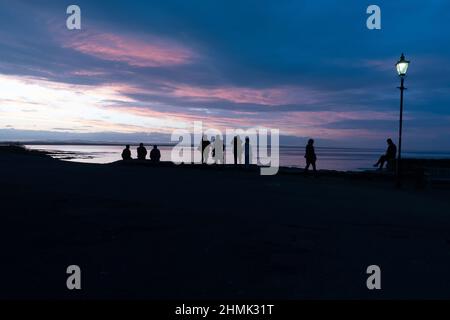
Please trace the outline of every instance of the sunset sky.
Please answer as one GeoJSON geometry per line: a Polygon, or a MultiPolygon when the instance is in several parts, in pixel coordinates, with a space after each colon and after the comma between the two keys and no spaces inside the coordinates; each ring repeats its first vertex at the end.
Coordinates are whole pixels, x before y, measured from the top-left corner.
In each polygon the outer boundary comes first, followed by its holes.
{"type": "Polygon", "coordinates": [[[283,136],[281,142],[301,144],[310,136],[326,146],[353,146],[384,147],[387,136],[397,139],[399,99],[399,81],[394,65],[403,51],[411,63],[406,83],[404,136],[406,149],[450,150],[450,0],[413,1],[334,1],[328,0],[300,1],[249,0],[245,1],[216,0],[104,1],[23,1],[0,0],[0,140],[65,139],[81,139],[113,141],[144,137],[152,132],[160,140],[177,128],[190,128],[194,120],[204,121],[204,125],[220,129],[259,127],[278,128],[283,136]],[[66,30],[66,7],[71,4],[80,5],[82,13],[82,30],[66,30]],[[382,12],[382,30],[366,29],[366,7],[371,4],[380,5],[382,12]]]}

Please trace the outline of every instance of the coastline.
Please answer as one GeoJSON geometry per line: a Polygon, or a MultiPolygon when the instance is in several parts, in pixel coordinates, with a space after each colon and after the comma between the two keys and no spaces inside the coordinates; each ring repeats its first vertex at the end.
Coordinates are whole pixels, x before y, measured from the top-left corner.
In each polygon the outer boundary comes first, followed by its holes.
{"type": "MultiPolygon", "coordinates": [[[[450,159],[416,158],[404,158],[402,161],[404,179],[411,183],[415,183],[417,188],[423,188],[430,183],[429,179],[439,180],[443,182],[450,179],[450,159]]],[[[105,165],[115,166],[119,165],[124,166],[146,166],[192,168],[199,168],[203,170],[221,170],[248,172],[256,173],[262,167],[255,165],[251,165],[247,167],[243,165],[236,166],[231,164],[220,165],[184,164],[175,164],[170,161],[163,161],[156,165],[148,160],[141,161],[134,159],[130,161],[124,161],[120,160],[100,164],[105,165]]],[[[396,170],[390,170],[386,169],[380,170],[375,169],[367,170],[343,170],[319,169],[318,173],[321,177],[325,176],[362,179],[374,180],[372,179],[392,180],[396,170]]],[[[0,154],[12,154],[16,153],[20,154],[39,155],[49,157],[57,161],[73,160],[77,158],[72,156],[75,152],[55,151],[48,151],[36,149],[30,149],[23,145],[11,144],[0,145],[0,154]],[[55,155],[62,157],[55,158],[55,155]],[[67,155],[66,158],[61,156],[67,155]]],[[[280,166],[277,175],[301,175],[305,174],[302,167],[280,166]]],[[[84,163],[87,165],[96,163],[84,163]]],[[[312,175],[311,171],[308,175],[312,175]]]]}

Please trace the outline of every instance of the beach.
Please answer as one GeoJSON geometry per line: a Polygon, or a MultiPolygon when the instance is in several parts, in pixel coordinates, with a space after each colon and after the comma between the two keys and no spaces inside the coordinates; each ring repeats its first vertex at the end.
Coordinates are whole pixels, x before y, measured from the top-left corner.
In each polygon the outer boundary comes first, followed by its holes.
{"type": "Polygon", "coordinates": [[[0,150],[1,211],[2,275],[1,298],[66,299],[94,298],[159,299],[361,299],[450,298],[450,232],[450,215],[449,188],[418,188],[412,183],[407,183],[400,189],[395,188],[392,178],[329,174],[320,171],[318,176],[281,172],[275,176],[260,176],[258,171],[218,167],[161,165],[157,166],[141,163],[92,164],[60,161],[38,152],[17,152],[5,147],[0,150]],[[82,290],[69,291],[66,287],[66,267],[77,264],[82,269],[82,290]],[[382,290],[368,290],[366,268],[371,265],[380,265],[382,290]]]}
{"type": "MultiPolygon", "coordinates": [[[[26,143],[23,145],[32,150],[37,150],[46,152],[54,158],[69,161],[88,163],[109,163],[121,160],[121,155],[124,145],[115,144],[111,145],[91,144],[50,144],[26,143]]],[[[325,147],[318,146],[316,149],[318,160],[317,166],[321,169],[343,171],[358,171],[375,170],[372,166],[376,160],[380,155],[385,153],[385,149],[369,148],[359,148],[325,147]]],[[[298,168],[303,168],[305,164],[304,154],[305,150],[305,146],[280,146],[279,153],[279,158],[280,166],[298,168]]],[[[450,159],[450,152],[425,151],[415,150],[407,150],[403,152],[403,158],[440,159],[450,159]]],[[[164,145],[158,144],[161,154],[161,161],[172,161],[171,155],[174,145],[164,145]]],[[[131,145],[132,156],[135,158],[137,145],[131,145]]],[[[150,148],[153,144],[144,144],[150,148]]],[[[193,151],[197,147],[192,147],[193,151]]]]}

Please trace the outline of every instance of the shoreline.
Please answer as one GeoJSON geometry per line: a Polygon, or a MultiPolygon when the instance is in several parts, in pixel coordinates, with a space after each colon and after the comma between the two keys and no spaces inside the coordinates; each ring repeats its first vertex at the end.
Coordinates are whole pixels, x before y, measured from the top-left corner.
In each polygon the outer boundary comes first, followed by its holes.
{"type": "MultiPolygon", "coordinates": [[[[64,146],[116,146],[121,147],[127,145],[135,147],[139,146],[139,143],[133,142],[119,142],[121,143],[113,142],[89,142],[81,141],[79,142],[75,141],[71,142],[63,141],[0,141],[0,146],[6,146],[13,145],[18,146],[35,145],[42,145],[55,146],[59,145],[64,146]]],[[[381,147],[349,147],[335,146],[337,147],[329,146],[316,146],[316,149],[320,149],[327,150],[331,149],[354,150],[374,151],[379,152],[383,152],[386,150],[381,147]]],[[[443,154],[448,155],[448,158],[442,158],[450,160],[450,150],[439,151],[433,150],[423,150],[409,149],[402,152],[409,153],[420,153],[443,154]]],[[[177,143],[151,142],[144,142],[143,141],[144,145],[150,146],[155,145],[167,147],[172,147],[177,145],[177,143]]],[[[293,148],[300,148],[302,149],[306,146],[302,145],[280,145],[280,148],[284,148],[288,149],[293,148]]],[[[192,145],[191,147],[196,147],[196,145],[192,145]]]]}
{"type": "MultiPolygon", "coordinates": [[[[260,170],[261,166],[255,165],[251,165],[247,167],[245,165],[221,164],[222,165],[212,164],[175,164],[169,161],[160,162],[159,164],[154,164],[148,159],[142,161],[135,159],[127,161],[119,160],[107,163],[88,163],[73,161],[73,157],[69,158],[56,158],[51,155],[58,154],[74,154],[74,152],[52,152],[43,150],[29,149],[22,145],[0,145],[0,153],[12,154],[35,155],[45,156],[57,161],[90,165],[103,165],[115,166],[119,165],[126,166],[148,166],[190,168],[197,168],[211,170],[225,170],[249,172],[254,172],[260,170]]],[[[429,175],[429,171],[437,170],[441,169],[443,176],[442,178],[447,178],[450,174],[450,159],[435,159],[403,158],[402,162],[405,178],[414,179],[426,179],[425,175],[429,175]]],[[[316,172],[322,176],[335,176],[363,178],[371,178],[392,179],[396,172],[387,169],[379,170],[374,168],[373,170],[355,171],[349,170],[343,171],[337,170],[321,169],[316,172]]],[[[298,175],[305,174],[304,169],[299,167],[280,166],[277,175],[298,175]]],[[[309,170],[309,175],[313,175],[312,170],[309,170]]]]}

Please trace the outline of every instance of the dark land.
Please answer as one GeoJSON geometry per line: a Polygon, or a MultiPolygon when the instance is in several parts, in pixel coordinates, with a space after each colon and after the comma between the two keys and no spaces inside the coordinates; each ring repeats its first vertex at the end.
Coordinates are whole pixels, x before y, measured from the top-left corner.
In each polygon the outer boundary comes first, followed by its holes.
{"type": "Polygon", "coordinates": [[[16,147],[0,147],[0,179],[1,209],[0,238],[2,258],[0,267],[1,275],[0,298],[50,299],[87,298],[165,299],[267,299],[450,298],[450,189],[444,184],[422,183],[423,172],[408,176],[401,190],[395,187],[392,175],[375,173],[354,173],[320,172],[318,177],[302,175],[299,171],[284,169],[277,176],[260,176],[259,171],[230,168],[162,164],[157,166],[144,162],[119,162],[105,165],[83,164],[56,160],[40,152],[32,152],[16,147]],[[66,267],[73,264],[80,265],[82,272],[82,291],[69,291],[66,287],[66,267]],[[381,266],[382,290],[371,291],[366,288],[366,267],[373,264],[381,266]]]}

